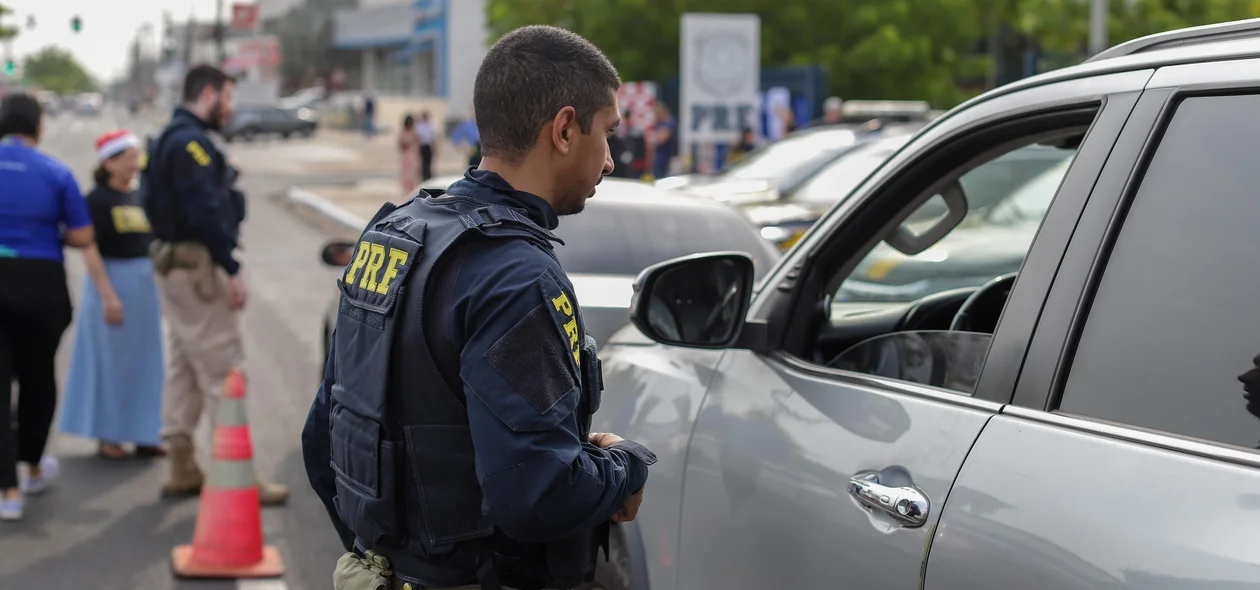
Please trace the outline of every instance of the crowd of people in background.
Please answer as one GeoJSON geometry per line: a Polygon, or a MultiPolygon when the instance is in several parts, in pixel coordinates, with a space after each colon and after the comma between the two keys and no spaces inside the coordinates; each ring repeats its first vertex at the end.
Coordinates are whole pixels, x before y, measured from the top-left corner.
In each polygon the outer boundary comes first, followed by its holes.
{"type": "MultiPolygon", "coordinates": [[[[151,147],[126,130],[111,131],[96,139],[94,184],[85,199],[70,168],[38,149],[43,130],[43,107],[33,95],[10,92],[0,102],[0,271],[6,278],[0,282],[0,520],[22,520],[26,497],[46,490],[59,473],[59,462],[46,450],[58,400],[54,361],[65,330],[76,320],[60,431],[97,441],[97,456],[106,459],[169,457],[170,474],[162,489],[164,495],[196,496],[205,480],[194,458],[192,435],[205,409],[211,420],[227,374],[244,363],[238,316],[245,304],[245,288],[233,255],[245,213],[244,195],[235,187],[236,171],[205,134],[222,128],[232,116],[234,80],[216,67],[198,65],[185,77],[183,102],[151,147]],[[62,252],[68,247],[80,250],[87,271],[75,319],[62,252]]],[[[287,488],[256,479],[261,504],[280,504],[288,498],[287,488]]],[[[417,153],[425,145],[417,123],[417,153]]],[[[415,168],[428,169],[419,155],[415,168]]]]}

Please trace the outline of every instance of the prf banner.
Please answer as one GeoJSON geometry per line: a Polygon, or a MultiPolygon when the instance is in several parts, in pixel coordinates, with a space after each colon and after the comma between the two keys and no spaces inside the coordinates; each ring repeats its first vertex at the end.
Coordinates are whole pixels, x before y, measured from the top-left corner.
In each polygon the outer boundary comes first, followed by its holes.
{"type": "Polygon", "coordinates": [[[682,17],[680,96],[680,148],[695,143],[715,142],[724,143],[736,141],[741,127],[756,129],[760,80],[760,18],[755,14],[684,13],[682,17]]]}

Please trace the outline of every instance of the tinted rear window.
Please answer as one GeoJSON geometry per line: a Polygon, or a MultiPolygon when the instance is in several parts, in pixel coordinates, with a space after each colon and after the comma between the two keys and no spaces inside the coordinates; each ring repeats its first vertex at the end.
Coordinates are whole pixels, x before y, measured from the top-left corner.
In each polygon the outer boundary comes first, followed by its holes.
{"type": "Polygon", "coordinates": [[[776,257],[752,227],[733,210],[705,207],[677,207],[659,208],[628,203],[597,203],[592,201],[583,213],[563,218],[556,233],[567,243],[557,248],[557,255],[567,273],[635,275],[648,266],[677,257],[709,251],[737,251],[749,253],[756,263],[758,277],[775,263],[776,257]]]}

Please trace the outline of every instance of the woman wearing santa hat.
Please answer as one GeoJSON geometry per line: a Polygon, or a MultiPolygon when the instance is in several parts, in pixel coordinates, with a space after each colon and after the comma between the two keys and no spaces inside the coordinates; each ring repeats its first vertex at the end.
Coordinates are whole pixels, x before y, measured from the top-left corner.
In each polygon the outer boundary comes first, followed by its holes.
{"type": "Polygon", "coordinates": [[[159,302],[148,248],[151,237],[150,225],[132,185],[140,171],[141,146],[137,137],[125,131],[115,131],[102,136],[95,143],[100,164],[95,173],[96,186],[86,197],[96,234],[96,247],[85,250],[85,257],[103,259],[104,276],[90,276],[83,287],[70,370],[66,384],[60,428],[67,433],[99,440],[99,456],[114,459],[126,456],[122,443],[135,443],[137,456],[162,456],[159,433],[164,372],[159,302]]]}

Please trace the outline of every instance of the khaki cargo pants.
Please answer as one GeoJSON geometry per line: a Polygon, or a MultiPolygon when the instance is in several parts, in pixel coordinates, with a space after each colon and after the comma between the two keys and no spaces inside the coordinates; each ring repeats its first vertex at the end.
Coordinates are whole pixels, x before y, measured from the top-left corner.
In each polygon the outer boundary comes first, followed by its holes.
{"type": "MultiPolygon", "coordinates": [[[[388,560],[372,551],[369,551],[362,557],[355,553],[346,553],[338,560],[334,575],[333,590],[421,590],[403,582],[393,576],[388,560]]],[[[463,586],[439,589],[427,587],[423,590],[480,590],[480,585],[463,586]]],[[[512,590],[505,586],[503,590],[512,590]]]]}
{"type": "Polygon", "coordinates": [[[163,314],[167,324],[167,363],[164,388],[162,438],[167,439],[182,437],[191,440],[203,411],[214,417],[228,370],[241,366],[244,358],[238,313],[229,308],[226,288],[227,274],[213,263],[208,250],[200,244],[186,243],[170,244],[155,242],[151,250],[151,257],[154,261],[163,314]]]}

